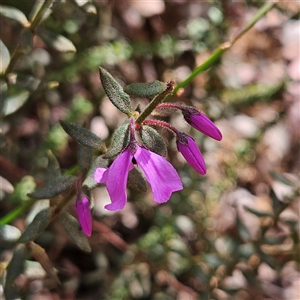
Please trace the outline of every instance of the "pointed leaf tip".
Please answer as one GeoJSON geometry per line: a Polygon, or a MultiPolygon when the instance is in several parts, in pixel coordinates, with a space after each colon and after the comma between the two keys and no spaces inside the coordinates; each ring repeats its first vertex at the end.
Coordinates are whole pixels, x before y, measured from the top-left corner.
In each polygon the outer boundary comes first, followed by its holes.
{"type": "Polygon", "coordinates": [[[119,83],[113,78],[109,72],[108,72],[103,68],[99,67],[100,78],[102,83],[102,85],[106,94],[115,107],[119,109],[122,112],[129,116],[131,114],[132,110],[130,99],[129,95],[124,92],[123,89],[119,83]]]}

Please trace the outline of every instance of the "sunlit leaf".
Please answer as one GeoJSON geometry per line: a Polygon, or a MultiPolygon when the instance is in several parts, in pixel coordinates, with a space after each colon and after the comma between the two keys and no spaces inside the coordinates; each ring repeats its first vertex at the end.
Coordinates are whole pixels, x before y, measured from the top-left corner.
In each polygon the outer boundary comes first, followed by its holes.
{"type": "Polygon", "coordinates": [[[66,176],[66,175],[58,178],[48,183],[47,184],[47,185],[42,188],[38,189],[33,192],[28,194],[29,197],[36,199],[48,199],[56,196],[60,194],[75,184],[77,178],[74,176],[66,176]]]}
{"type": "Polygon", "coordinates": [[[21,235],[21,231],[17,228],[13,226],[9,225],[0,225],[0,243],[1,247],[12,247],[13,244],[19,239],[21,235]]]}
{"type": "Polygon", "coordinates": [[[60,214],[59,218],[62,224],[68,235],[72,241],[74,243],[81,249],[86,252],[91,252],[91,249],[86,236],[80,229],[80,226],[77,220],[67,212],[64,212],[60,214]]]}
{"type": "Polygon", "coordinates": [[[19,240],[20,243],[25,243],[29,241],[32,241],[41,234],[50,222],[52,215],[52,208],[48,208],[43,210],[38,213],[33,220],[27,227],[23,233],[19,240]]]}
{"type": "Polygon", "coordinates": [[[17,9],[13,7],[9,6],[0,5],[0,14],[6,17],[14,20],[17,21],[23,25],[23,26],[28,27],[29,23],[24,13],[17,9]]]}
{"type": "Polygon", "coordinates": [[[53,266],[53,265],[45,251],[42,247],[33,242],[29,242],[31,243],[28,243],[28,246],[34,259],[39,262],[46,272],[48,276],[52,278],[56,284],[60,284],[60,281],[53,266]]]}
{"type": "Polygon", "coordinates": [[[2,112],[2,115],[5,116],[12,114],[22,107],[28,99],[30,94],[28,91],[23,91],[15,95],[8,97],[4,100],[4,104],[2,112]]]}
{"type": "Polygon", "coordinates": [[[0,68],[0,73],[4,73],[10,61],[10,55],[9,51],[6,46],[2,41],[0,38],[0,55],[1,59],[0,68]]]}
{"type": "Polygon", "coordinates": [[[60,52],[76,52],[76,48],[72,42],[70,40],[63,36],[43,29],[44,30],[39,30],[38,33],[42,40],[48,45],[56,50],[60,52]]]}
{"type": "Polygon", "coordinates": [[[295,186],[293,182],[286,177],[285,175],[274,171],[270,171],[270,174],[274,179],[287,185],[290,186],[294,187],[295,186]]]}

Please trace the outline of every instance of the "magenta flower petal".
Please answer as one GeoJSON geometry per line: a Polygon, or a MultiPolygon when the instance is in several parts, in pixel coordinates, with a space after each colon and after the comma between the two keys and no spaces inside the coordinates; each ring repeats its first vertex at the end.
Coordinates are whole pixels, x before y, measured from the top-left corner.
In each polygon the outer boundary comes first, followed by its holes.
{"type": "Polygon", "coordinates": [[[97,168],[95,171],[94,176],[94,180],[99,183],[102,183],[107,181],[108,173],[109,169],[105,168],[97,168]]]}
{"type": "Polygon", "coordinates": [[[106,205],[105,208],[109,210],[116,211],[122,209],[125,205],[127,200],[126,189],[128,174],[129,170],[133,168],[132,159],[133,155],[128,148],[122,153],[118,156],[109,168],[109,172],[108,177],[106,182],[106,186],[111,200],[111,204],[106,205]]]}
{"type": "Polygon", "coordinates": [[[216,126],[208,117],[201,113],[191,114],[186,114],[184,111],[184,117],[187,122],[193,127],[204,134],[210,137],[219,141],[222,139],[222,135],[220,131],[216,126]]]}
{"type": "Polygon", "coordinates": [[[189,164],[199,173],[203,175],[206,174],[206,166],[202,154],[199,149],[193,138],[189,136],[185,135],[186,140],[186,144],[181,143],[178,139],[177,141],[177,145],[178,149],[184,157],[189,164]]]}
{"type": "Polygon", "coordinates": [[[138,149],[134,155],[134,157],[144,173],[146,178],[151,186],[153,192],[154,200],[158,203],[163,203],[169,200],[172,192],[178,191],[183,189],[182,183],[179,176],[174,168],[165,158],[142,147],[138,147],[138,149]]]}
{"type": "Polygon", "coordinates": [[[92,218],[91,214],[90,205],[88,198],[85,196],[81,199],[77,199],[76,204],[75,204],[78,216],[78,219],[80,224],[83,231],[87,236],[91,236],[92,228],[92,218]]]}

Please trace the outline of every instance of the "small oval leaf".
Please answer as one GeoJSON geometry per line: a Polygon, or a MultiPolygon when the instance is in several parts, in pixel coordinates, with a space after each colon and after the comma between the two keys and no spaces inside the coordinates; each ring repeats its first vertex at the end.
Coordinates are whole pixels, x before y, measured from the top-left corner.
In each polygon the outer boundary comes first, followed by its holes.
{"type": "Polygon", "coordinates": [[[6,46],[2,41],[0,38],[0,56],[2,61],[0,65],[0,73],[4,73],[4,72],[9,64],[10,60],[10,55],[9,51],[6,46]]]}
{"type": "Polygon", "coordinates": [[[143,125],[139,132],[140,132],[140,136],[144,145],[150,150],[160,155],[165,157],[167,154],[167,149],[163,139],[157,131],[151,127],[146,125],[143,125]]]}
{"type": "Polygon", "coordinates": [[[24,13],[17,9],[13,7],[8,6],[0,5],[0,14],[6,17],[14,20],[19,22],[20,23],[25,27],[28,27],[30,23],[29,22],[27,19],[27,18],[24,13]]]}
{"type": "Polygon", "coordinates": [[[43,41],[48,45],[56,50],[60,52],[76,52],[76,48],[72,42],[70,40],[63,36],[49,31],[39,29],[38,34],[43,41]]]}
{"type": "Polygon", "coordinates": [[[60,120],[60,123],[64,130],[73,138],[79,143],[85,146],[95,149],[100,149],[103,147],[103,143],[100,137],[93,133],[89,130],[77,124],[65,121],[60,120]]]}
{"type": "Polygon", "coordinates": [[[162,93],[167,87],[167,85],[163,82],[156,80],[155,81],[148,83],[133,83],[124,87],[124,90],[127,94],[138,97],[144,97],[149,98],[153,97],[158,94],[162,93]]]}
{"type": "Polygon", "coordinates": [[[24,268],[24,264],[27,257],[27,250],[25,245],[23,244],[19,244],[14,251],[13,257],[12,258],[7,268],[6,282],[9,284],[14,282],[17,277],[21,274],[23,273],[24,268]]]}
{"type": "Polygon", "coordinates": [[[104,69],[100,67],[99,70],[100,74],[100,78],[105,92],[108,97],[115,107],[119,109],[122,112],[128,115],[130,115],[132,111],[132,109],[129,95],[125,93],[119,83],[104,69]]]}
{"type": "Polygon", "coordinates": [[[27,227],[20,238],[18,242],[21,243],[26,243],[26,242],[35,240],[45,228],[46,228],[50,221],[52,216],[52,208],[50,207],[48,208],[43,210],[38,213],[33,220],[27,227]]]}
{"type": "Polygon", "coordinates": [[[130,141],[129,126],[129,122],[127,119],[120,127],[116,129],[112,137],[112,141],[108,151],[103,155],[104,160],[105,159],[111,159],[117,156],[120,152],[126,148],[130,141]]]}
{"type": "Polygon", "coordinates": [[[12,247],[12,245],[16,243],[16,242],[20,237],[21,235],[21,231],[17,228],[13,226],[9,225],[0,225],[0,244],[2,248],[8,248],[12,247]]]}
{"type": "Polygon", "coordinates": [[[60,220],[66,232],[69,236],[73,243],[74,243],[81,249],[86,252],[91,252],[91,249],[86,236],[83,232],[79,230],[80,226],[77,220],[67,212],[62,212],[59,217],[60,220]]]}
{"type": "Polygon", "coordinates": [[[59,285],[60,283],[60,281],[52,264],[49,258],[44,249],[40,246],[33,242],[29,242],[31,243],[28,243],[28,246],[34,259],[39,262],[50,278],[51,277],[54,281],[55,283],[59,285]]]}
{"type": "Polygon", "coordinates": [[[2,111],[2,115],[5,116],[12,114],[17,111],[17,110],[23,106],[29,97],[30,93],[27,91],[23,91],[18,94],[8,97],[4,100],[3,110],[2,111]]]}
{"type": "Polygon", "coordinates": [[[53,181],[49,182],[45,187],[38,189],[33,192],[28,194],[29,197],[36,199],[48,199],[56,196],[60,194],[75,184],[77,178],[74,176],[66,176],[66,175],[58,178],[53,181]]]}

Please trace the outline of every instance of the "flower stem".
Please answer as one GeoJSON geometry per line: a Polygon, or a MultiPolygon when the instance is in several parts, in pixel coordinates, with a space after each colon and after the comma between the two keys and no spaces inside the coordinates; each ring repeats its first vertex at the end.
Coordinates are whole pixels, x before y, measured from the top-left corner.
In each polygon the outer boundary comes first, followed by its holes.
{"type": "MultiPolygon", "coordinates": [[[[232,38],[229,41],[222,44],[216,49],[213,52],[207,60],[202,64],[194,69],[190,76],[176,86],[174,90],[174,95],[181,89],[185,87],[198,75],[211,67],[222,55],[226,51],[232,47],[235,42],[251,28],[265,15],[274,7],[276,3],[271,2],[269,3],[265,3],[258,11],[255,15],[241,31],[241,32],[232,38]]],[[[168,97],[164,100],[166,101],[171,97],[168,97]]]]}
{"type": "Polygon", "coordinates": [[[136,120],[135,124],[141,124],[152,112],[156,107],[159,104],[164,101],[165,98],[173,92],[175,85],[175,81],[171,81],[167,83],[167,87],[163,92],[159,94],[153,99],[139,116],[136,120]]]}

